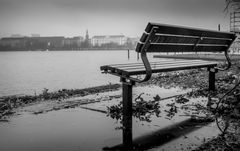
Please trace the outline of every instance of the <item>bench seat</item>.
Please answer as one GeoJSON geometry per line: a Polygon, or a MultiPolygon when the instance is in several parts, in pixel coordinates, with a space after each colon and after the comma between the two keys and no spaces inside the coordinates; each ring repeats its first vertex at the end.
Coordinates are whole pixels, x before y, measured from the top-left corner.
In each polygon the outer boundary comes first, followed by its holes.
{"type": "MultiPolygon", "coordinates": [[[[156,73],[163,72],[172,71],[189,69],[200,68],[212,68],[217,66],[217,62],[200,60],[163,60],[165,61],[151,62],[150,62],[152,73],[156,73]]],[[[116,64],[101,66],[101,70],[106,73],[108,73],[120,76],[128,76],[137,75],[146,74],[146,70],[143,63],[132,63],[128,64],[116,64]]]]}

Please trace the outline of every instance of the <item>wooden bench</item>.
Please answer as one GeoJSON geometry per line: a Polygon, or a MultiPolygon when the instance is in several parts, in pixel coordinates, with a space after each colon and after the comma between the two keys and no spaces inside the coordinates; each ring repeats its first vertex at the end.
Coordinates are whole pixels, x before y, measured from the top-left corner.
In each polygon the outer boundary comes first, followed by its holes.
{"type": "Polygon", "coordinates": [[[228,32],[224,32],[202,29],[168,25],[162,24],[153,23],[149,23],[146,28],[136,48],[136,52],[141,54],[141,56],[143,63],[120,64],[110,65],[101,66],[100,69],[105,73],[109,73],[120,77],[121,82],[128,84],[133,85],[137,82],[141,82],[148,81],[151,77],[152,73],[155,73],[173,71],[182,70],[198,68],[208,68],[209,74],[209,89],[214,91],[215,87],[215,74],[219,70],[227,70],[231,65],[230,59],[228,55],[228,50],[233,41],[235,40],[236,36],[235,34],[228,32]],[[179,60],[169,61],[149,62],[147,57],[147,53],[151,53],[155,52],[213,52],[217,53],[223,51],[226,57],[227,65],[226,69],[217,67],[217,62],[206,61],[200,60],[179,60]],[[139,79],[132,76],[142,75],[145,74],[145,79],[139,79]]]}
{"type": "Polygon", "coordinates": [[[235,34],[228,32],[224,32],[202,29],[168,25],[162,24],[152,23],[148,23],[148,24],[136,48],[136,52],[141,54],[142,63],[118,64],[101,66],[100,68],[103,72],[119,76],[122,83],[123,95],[123,125],[126,129],[123,129],[123,144],[127,145],[131,145],[132,136],[131,132],[132,126],[131,120],[132,116],[132,86],[137,82],[141,82],[148,81],[151,77],[152,73],[156,73],[182,70],[198,68],[207,68],[209,72],[209,90],[215,90],[215,75],[219,70],[223,71],[229,69],[231,65],[230,59],[228,55],[228,50],[233,41],[235,40],[236,36],[235,34]],[[177,60],[169,61],[149,62],[147,57],[147,53],[151,53],[154,52],[214,52],[212,53],[224,52],[226,57],[227,65],[225,68],[219,68],[217,62],[206,61],[200,60],[177,60]],[[139,79],[137,75],[145,75],[143,79],[139,79]]]}

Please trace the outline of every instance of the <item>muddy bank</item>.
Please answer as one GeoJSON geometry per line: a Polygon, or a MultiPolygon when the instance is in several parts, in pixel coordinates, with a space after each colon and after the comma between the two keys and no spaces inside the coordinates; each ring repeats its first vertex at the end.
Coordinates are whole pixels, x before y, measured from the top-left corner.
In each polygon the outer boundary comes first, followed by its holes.
{"type": "MultiPolygon", "coordinates": [[[[95,94],[112,91],[117,90],[120,88],[120,84],[109,84],[111,85],[107,85],[94,87],[82,89],[64,89],[53,92],[48,92],[48,89],[44,89],[41,94],[37,95],[31,95],[13,96],[9,96],[1,97],[0,100],[0,119],[4,118],[5,116],[10,115],[14,113],[14,109],[25,106],[30,104],[43,102],[42,103],[56,102],[60,102],[65,99],[73,98],[82,97],[93,94],[95,94]]],[[[57,107],[54,109],[67,108],[72,107],[69,105],[65,105],[67,106],[57,107]]],[[[82,103],[91,102],[91,100],[86,101],[82,100],[82,103]]],[[[71,103],[73,105],[74,107],[74,103],[71,103]]],[[[72,99],[73,101],[74,102],[74,99],[72,99]]]]}
{"type": "Polygon", "coordinates": [[[224,135],[220,135],[217,137],[201,145],[201,146],[194,150],[195,151],[239,151],[240,149],[240,127],[237,127],[236,132],[234,133],[228,133],[224,135]]]}
{"type": "MultiPolygon", "coordinates": [[[[225,54],[167,54],[165,55],[155,55],[154,58],[164,58],[181,59],[199,59],[213,61],[226,61],[226,59],[224,55],[225,54]]],[[[240,59],[240,55],[238,54],[231,54],[229,55],[231,60],[234,61],[239,61],[240,59]]]]}
{"type": "Polygon", "coordinates": [[[13,111],[17,113],[26,112],[32,113],[37,115],[38,114],[46,113],[51,111],[55,111],[65,109],[69,109],[79,107],[83,108],[82,107],[82,105],[89,104],[94,104],[92,103],[111,101],[109,100],[121,98],[121,93],[119,90],[115,90],[113,91],[108,91],[99,93],[95,93],[84,96],[76,96],[74,97],[56,100],[43,101],[22,106],[15,109],[13,111]]]}

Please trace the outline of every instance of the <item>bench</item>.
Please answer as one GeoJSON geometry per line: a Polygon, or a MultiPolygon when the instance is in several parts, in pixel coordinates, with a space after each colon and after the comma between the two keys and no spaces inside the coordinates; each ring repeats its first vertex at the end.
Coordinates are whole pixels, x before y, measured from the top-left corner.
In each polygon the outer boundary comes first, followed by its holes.
{"type": "Polygon", "coordinates": [[[146,28],[143,34],[138,43],[136,48],[136,52],[141,54],[141,58],[143,63],[119,64],[111,65],[106,65],[99,67],[105,73],[109,73],[120,77],[120,81],[128,85],[133,85],[137,82],[141,82],[148,81],[151,77],[152,73],[156,73],[172,71],[191,69],[198,68],[207,68],[209,72],[209,90],[215,90],[215,74],[219,70],[223,71],[229,69],[231,65],[230,59],[228,55],[228,50],[234,40],[235,40],[236,36],[235,34],[228,32],[224,32],[202,29],[168,25],[165,24],[149,23],[146,28]],[[169,61],[149,62],[147,57],[147,53],[153,53],[156,52],[216,52],[224,52],[226,59],[227,63],[227,67],[223,68],[217,67],[218,63],[209,61],[199,60],[179,60],[169,61]],[[145,79],[139,79],[132,76],[142,75],[145,74],[145,79]]]}
{"type": "Polygon", "coordinates": [[[201,68],[207,68],[209,72],[209,90],[215,90],[215,75],[219,70],[222,71],[229,69],[231,67],[231,63],[230,59],[228,55],[228,50],[234,40],[235,40],[236,36],[235,34],[228,32],[224,32],[202,29],[185,27],[154,23],[148,23],[146,29],[136,47],[136,52],[141,54],[141,58],[143,63],[132,63],[124,64],[106,65],[99,67],[103,73],[108,73],[120,77],[120,81],[122,82],[123,96],[123,121],[124,127],[128,127],[128,131],[123,128],[123,144],[130,144],[132,136],[131,132],[132,94],[132,86],[137,82],[143,82],[148,81],[151,77],[153,73],[156,73],[172,71],[201,68]],[[147,53],[154,53],[156,52],[162,52],[166,53],[173,52],[214,52],[212,53],[224,52],[226,58],[227,66],[223,68],[219,67],[217,62],[208,61],[200,60],[177,60],[169,61],[149,62],[147,57],[147,53]],[[139,79],[137,75],[145,75],[143,79],[139,79]]]}

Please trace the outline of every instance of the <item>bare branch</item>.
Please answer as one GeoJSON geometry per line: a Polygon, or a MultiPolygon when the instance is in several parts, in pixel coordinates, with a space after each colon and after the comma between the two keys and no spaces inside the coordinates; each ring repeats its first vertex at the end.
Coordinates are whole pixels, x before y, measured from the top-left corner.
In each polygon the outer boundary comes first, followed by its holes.
{"type": "Polygon", "coordinates": [[[234,11],[240,11],[240,0],[225,0],[226,4],[226,6],[224,10],[226,12],[227,12],[232,9],[234,11]]]}

